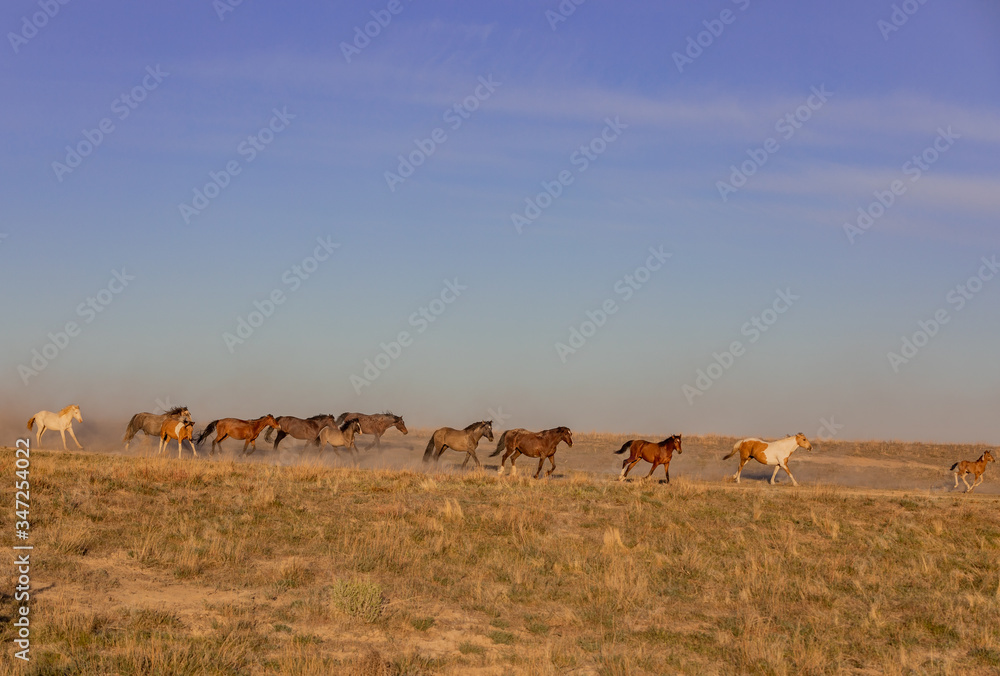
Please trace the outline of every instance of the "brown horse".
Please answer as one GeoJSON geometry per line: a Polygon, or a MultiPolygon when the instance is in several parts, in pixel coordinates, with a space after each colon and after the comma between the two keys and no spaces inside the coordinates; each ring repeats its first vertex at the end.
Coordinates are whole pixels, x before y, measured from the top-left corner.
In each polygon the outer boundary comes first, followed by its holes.
{"type": "Polygon", "coordinates": [[[161,425],[159,450],[158,455],[162,453],[169,439],[176,439],[178,442],[178,459],[180,459],[182,454],[182,440],[188,440],[196,458],[198,453],[193,440],[193,436],[194,422],[168,418],[161,425]]]}
{"type": "Polygon", "coordinates": [[[471,459],[475,461],[477,468],[482,466],[475,452],[479,442],[484,435],[489,441],[493,441],[492,421],[482,421],[471,424],[462,430],[458,430],[448,427],[440,428],[434,432],[426,447],[422,462],[429,462],[432,458],[437,462],[445,449],[451,449],[468,454],[462,466],[463,470],[471,459]]]}
{"type": "Polygon", "coordinates": [[[648,441],[641,439],[635,439],[627,442],[614,454],[623,454],[629,450],[630,456],[623,463],[619,481],[624,481],[631,469],[642,459],[653,464],[646,478],[651,477],[657,466],[663,464],[666,476],[666,483],[670,483],[669,466],[673,452],[682,453],[681,442],[681,435],[673,435],[658,443],[648,441]]]}
{"type": "MultiPolygon", "coordinates": [[[[318,445],[318,434],[323,427],[336,425],[334,416],[321,414],[307,419],[303,419],[292,416],[280,416],[275,419],[279,426],[272,450],[277,451],[278,445],[287,435],[295,439],[303,440],[318,445]]],[[[264,441],[269,442],[273,429],[269,427],[264,433],[264,441]]]]}
{"type": "Polygon", "coordinates": [[[185,407],[175,407],[163,414],[158,414],[146,412],[137,413],[131,418],[122,441],[127,452],[131,441],[140,431],[149,436],[159,436],[164,422],[170,419],[188,422],[192,421],[189,410],[185,407]]]}
{"type": "Polygon", "coordinates": [[[347,420],[354,418],[358,419],[361,425],[361,433],[374,435],[374,442],[366,447],[366,451],[376,446],[381,453],[380,438],[388,429],[395,427],[404,435],[408,434],[403,418],[388,411],[380,414],[363,414],[352,412],[344,413],[336,418],[336,424],[341,425],[347,420]]]}
{"type": "Polygon", "coordinates": [[[955,488],[958,488],[958,480],[960,475],[967,488],[966,492],[970,492],[978,485],[982,482],[987,463],[995,461],[992,455],[988,449],[977,461],[961,461],[954,464],[949,470],[954,472],[955,480],[955,488]],[[966,476],[969,472],[974,474],[974,483],[970,486],[967,481],[966,476]]]}
{"type": "Polygon", "coordinates": [[[255,441],[265,426],[269,426],[277,429],[281,429],[273,415],[269,414],[258,419],[248,420],[229,418],[212,421],[199,436],[196,443],[200,445],[208,435],[217,430],[217,436],[212,442],[210,455],[214,455],[216,445],[220,445],[223,440],[229,437],[239,440],[245,440],[243,451],[245,455],[255,452],[255,441]],[[247,449],[248,445],[253,449],[248,454],[247,449]]]}
{"type": "Polygon", "coordinates": [[[573,447],[572,433],[569,428],[562,426],[536,433],[518,428],[513,430],[505,431],[498,442],[497,449],[490,457],[498,456],[501,451],[505,450],[498,473],[501,477],[504,473],[504,463],[510,456],[511,464],[511,475],[516,474],[515,460],[521,454],[534,458],[539,458],[539,465],[534,477],[539,478],[546,458],[551,462],[551,468],[546,472],[546,476],[550,476],[556,468],[554,457],[559,442],[564,441],[568,447],[573,447]]]}

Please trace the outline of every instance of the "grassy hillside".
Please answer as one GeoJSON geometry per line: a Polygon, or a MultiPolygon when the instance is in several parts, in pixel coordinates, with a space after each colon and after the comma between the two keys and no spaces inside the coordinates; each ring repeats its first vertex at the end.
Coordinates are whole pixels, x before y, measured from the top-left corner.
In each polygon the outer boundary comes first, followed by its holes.
{"type": "MultiPolygon", "coordinates": [[[[142,458],[38,451],[32,453],[33,672],[74,674],[553,673],[599,674],[722,673],[996,673],[1000,666],[1000,499],[993,496],[897,492],[809,486],[707,483],[675,478],[674,484],[618,483],[605,476],[573,474],[562,480],[498,479],[493,473],[443,474],[142,458]]],[[[0,667],[11,670],[12,554],[8,546],[0,556],[8,576],[0,606],[4,618],[0,667]]],[[[0,476],[13,483],[13,461],[10,449],[2,452],[0,476]]],[[[0,511],[0,531],[13,538],[13,507],[0,511]]]]}

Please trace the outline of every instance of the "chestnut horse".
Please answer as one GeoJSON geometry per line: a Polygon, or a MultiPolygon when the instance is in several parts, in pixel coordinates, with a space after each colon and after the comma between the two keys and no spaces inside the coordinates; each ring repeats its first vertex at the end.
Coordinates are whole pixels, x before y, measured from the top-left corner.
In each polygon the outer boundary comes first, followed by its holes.
{"type": "Polygon", "coordinates": [[[245,440],[243,451],[245,455],[255,452],[255,441],[265,426],[269,426],[280,430],[279,425],[273,415],[269,414],[258,419],[248,420],[229,418],[220,419],[209,423],[195,442],[200,445],[208,435],[217,430],[217,436],[212,442],[210,455],[214,455],[216,445],[220,445],[223,440],[229,437],[239,440],[245,440]],[[253,449],[248,454],[247,449],[248,445],[253,449]]]}
{"type": "Polygon", "coordinates": [[[663,464],[666,476],[666,483],[670,483],[669,466],[673,452],[682,453],[681,435],[673,435],[658,443],[637,439],[628,441],[614,454],[623,454],[629,450],[630,456],[623,463],[619,481],[624,481],[631,469],[642,459],[653,464],[646,478],[650,477],[658,466],[663,464]]]}
{"type": "Polygon", "coordinates": [[[793,484],[798,485],[788,468],[787,461],[792,452],[800,447],[812,451],[812,445],[802,433],[769,443],[756,438],[745,439],[736,443],[732,452],[723,457],[723,461],[738,453],[740,454],[740,465],[733,478],[739,483],[742,469],[751,457],[764,465],[776,466],[770,480],[771,485],[775,483],[775,477],[779,469],[783,469],[791,479],[793,484]]]}
{"type": "Polygon", "coordinates": [[[335,419],[339,426],[347,420],[354,418],[358,419],[361,425],[361,433],[374,435],[374,442],[366,447],[366,451],[376,446],[381,453],[380,437],[389,429],[393,427],[397,428],[403,435],[407,435],[408,431],[402,417],[394,414],[389,411],[379,414],[362,414],[353,412],[343,413],[335,419]]]}
{"type": "Polygon", "coordinates": [[[432,457],[437,462],[445,449],[451,449],[468,454],[462,466],[463,470],[467,465],[470,459],[474,460],[477,467],[482,467],[481,463],[476,455],[475,451],[482,437],[486,436],[489,441],[493,441],[492,421],[482,421],[471,424],[462,430],[458,430],[448,427],[440,428],[434,432],[426,447],[422,462],[429,462],[432,457]]]}
{"type": "Polygon", "coordinates": [[[178,459],[180,459],[182,454],[182,440],[188,440],[190,444],[195,457],[197,457],[198,453],[193,440],[193,436],[194,422],[168,418],[161,425],[159,449],[157,455],[161,454],[166,447],[169,439],[176,439],[178,443],[178,459]]]}
{"type": "Polygon", "coordinates": [[[50,429],[60,431],[65,450],[67,450],[65,435],[67,429],[78,448],[82,450],[82,446],[76,438],[72,428],[72,423],[74,419],[82,423],[82,415],[78,405],[73,404],[62,409],[58,414],[48,411],[40,411],[30,418],[26,425],[29,432],[37,421],[39,427],[36,438],[36,445],[40,446],[40,439],[43,433],[50,429]]]}
{"type": "Polygon", "coordinates": [[[546,458],[552,465],[546,473],[549,477],[555,469],[554,455],[560,442],[566,442],[568,447],[573,447],[572,433],[569,428],[562,426],[555,428],[536,433],[518,428],[505,431],[498,441],[497,450],[489,456],[495,457],[505,450],[498,472],[501,477],[504,473],[504,463],[510,456],[512,476],[516,474],[515,460],[519,455],[523,455],[534,458],[539,458],[539,465],[534,477],[539,478],[546,458]]]}
{"type": "Polygon", "coordinates": [[[961,461],[954,464],[949,470],[954,472],[955,480],[955,488],[958,488],[958,480],[960,475],[967,488],[966,492],[970,492],[978,485],[982,482],[987,463],[995,461],[992,455],[988,449],[977,461],[961,461]],[[965,476],[969,473],[973,473],[974,477],[974,482],[970,487],[965,476]]]}

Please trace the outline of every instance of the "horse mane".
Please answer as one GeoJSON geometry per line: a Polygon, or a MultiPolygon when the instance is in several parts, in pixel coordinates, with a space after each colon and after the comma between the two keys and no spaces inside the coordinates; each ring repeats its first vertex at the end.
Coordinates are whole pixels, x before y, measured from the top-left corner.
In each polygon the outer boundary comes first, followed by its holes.
{"type": "Polygon", "coordinates": [[[320,414],[307,418],[306,420],[314,421],[319,420],[325,418],[335,418],[335,416],[328,414],[320,414]]]}
{"type": "Polygon", "coordinates": [[[480,421],[471,424],[465,427],[463,431],[472,431],[477,427],[481,425],[491,424],[493,421],[480,421]]]}
{"type": "Polygon", "coordinates": [[[347,430],[350,427],[352,423],[357,422],[360,424],[359,418],[353,417],[354,418],[345,419],[339,426],[338,424],[339,429],[343,432],[347,430]]]}
{"type": "Polygon", "coordinates": [[[74,404],[72,404],[65,407],[60,411],[60,415],[65,414],[69,411],[74,408],[78,408],[78,406],[74,404]]]}
{"type": "Polygon", "coordinates": [[[179,415],[187,407],[178,406],[173,408],[166,412],[166,415],[170,416],[179,415]]]}

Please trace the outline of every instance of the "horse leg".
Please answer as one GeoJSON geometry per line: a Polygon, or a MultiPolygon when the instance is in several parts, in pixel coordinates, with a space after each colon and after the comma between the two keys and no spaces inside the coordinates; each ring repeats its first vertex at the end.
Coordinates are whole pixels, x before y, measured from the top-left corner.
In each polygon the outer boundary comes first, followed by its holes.
{"type": "Polygon", "coordinates": [[[645,478],[647,479],[651,477],[653,474],[655,470],[659,465],[658,461],[653,460],[651,468],[645,478]]]}
{"type": "Polygon", "coordinates": [[[481,469],[482,465],[477,456],[474,449],[471,452],[471,456],[474,461],[475,461],[477,469],[481,469]]]}
{"type": "Polygon", "coordinates": [[[254,444],[254,449],[249,453],[248,454],[247,449],[249,445],[250,447],[251,441],[248,437],[245,441],[243,449],[243,455],[247,455],[252,454],[255,450],[255,446],[254,444]]]}
{"type": "Polygon", "coordinates": [[[65,429],[61,430],[60,431],[61,435],[63,444],[64,444],[64,450],[68,451],[67,445],[66,444],[65,433],[65,429]]]}
{"type": "Polygon", "coordinates": [[[966,476],[967,473],[963,473],[962,476],[962,480],[964,484],[965,484],[967,489],[966,492],[972,491],[971,490],[971,488],[967,481],[966,476]]]}
{"type": "Polygon", "coordinates": [[[278,445],[280,442],[287,434],[284,430],[279,430],[274,441],[272,451],[277,451],[278,445]]]}
{"type": "Polygon", "coordinates": [[[464,471],[468,463],[471,458],[471,454],[467,452],[467,455],[461,467],[464,471]]]}
{"type": "Polygon", "coordinates": [[[373,442],[368,446],[366,447],[366,451],[378,446],[379,453],[380,451],[381,453],[379,437],[381,436],[377,433],[375,433],[373,442]]]}
{"type": "Polygon", "coordinates": [[[666,479],[666,483],[669,484],[670,483],[669,470],[669,463],[663,465],[665,470],[666,479]]]}
{"type": "Polygon", "coordinates": [[[742,470],[749,458],[745,459],[741,458],[739,466],[737,471],[734,475],[735,482],[739,485],[742,470]]]}
{"type": "Polygon", "coordinates": [[[45,430],[45,427],[39,421],[38,426],[38,430],[36,436],[36,447],[41,448],[40,441],[42,435],[45,430]]]}
{"type": "Polygon", "coordinates": [[[68,429],[69,432],[74,441],[80,450],[84,449],[75,436],[75,434],[71,425],[68,429]]]}
{"type": "Polygon", "coordinates": [[[781,466],[790,478],[792,482],[793,486],[797,486],[797,482],[787,466],[787,459],[786,462],[783,464],[781,466]]]}
{"type": "Polygon", "coordinates": [[[550,469],[547,471],[546,475],[547,477],[553,475],[551,474],[555,471],[556,465],[554,459],[554,454],[549,456],[549,460],[551,465],[550,469]]]}
{"type": "Polygon", "coordinates": [[[957,471],[955,472],[954,473],[954,488],[958,488],[958,478],[959,472],[957,471]]]}
{"type": "Polygon", "coordinates": [[[191,446],[193,453],[194,457],[198,457],[198,453],[193,441],[190,437],[188,440],[191,446]]]}
{"type": "Polygon", "coordinates": [[[779,463],[775,467],[771,477],[769,483],[773,485],[775,482],[775,478],[777,473],[781,467],[779,463]]]}
{"type": "Polygon", "coordinates": [[[509,455],[509,452],[505,452],[501,459],[500,464],[498,471],[498,476],[503,476],[505,469],[504,464],[507,459],[509,455]]]}
{"type": "Polygon", "coordinates": [[[515,450],[511,455],[510,461],[511,467],[511,476],[515,476],[517,472],[515,462],[516,457],[520,456],[520,452],[515,450]]]}
{"type": "Polygon", "coordinates": [[[534,474],[534,478],[539,478],[543,468],[545,458],[543,457],[539,459],[539,461],[538,468],[535,475],[534,474]]]}

